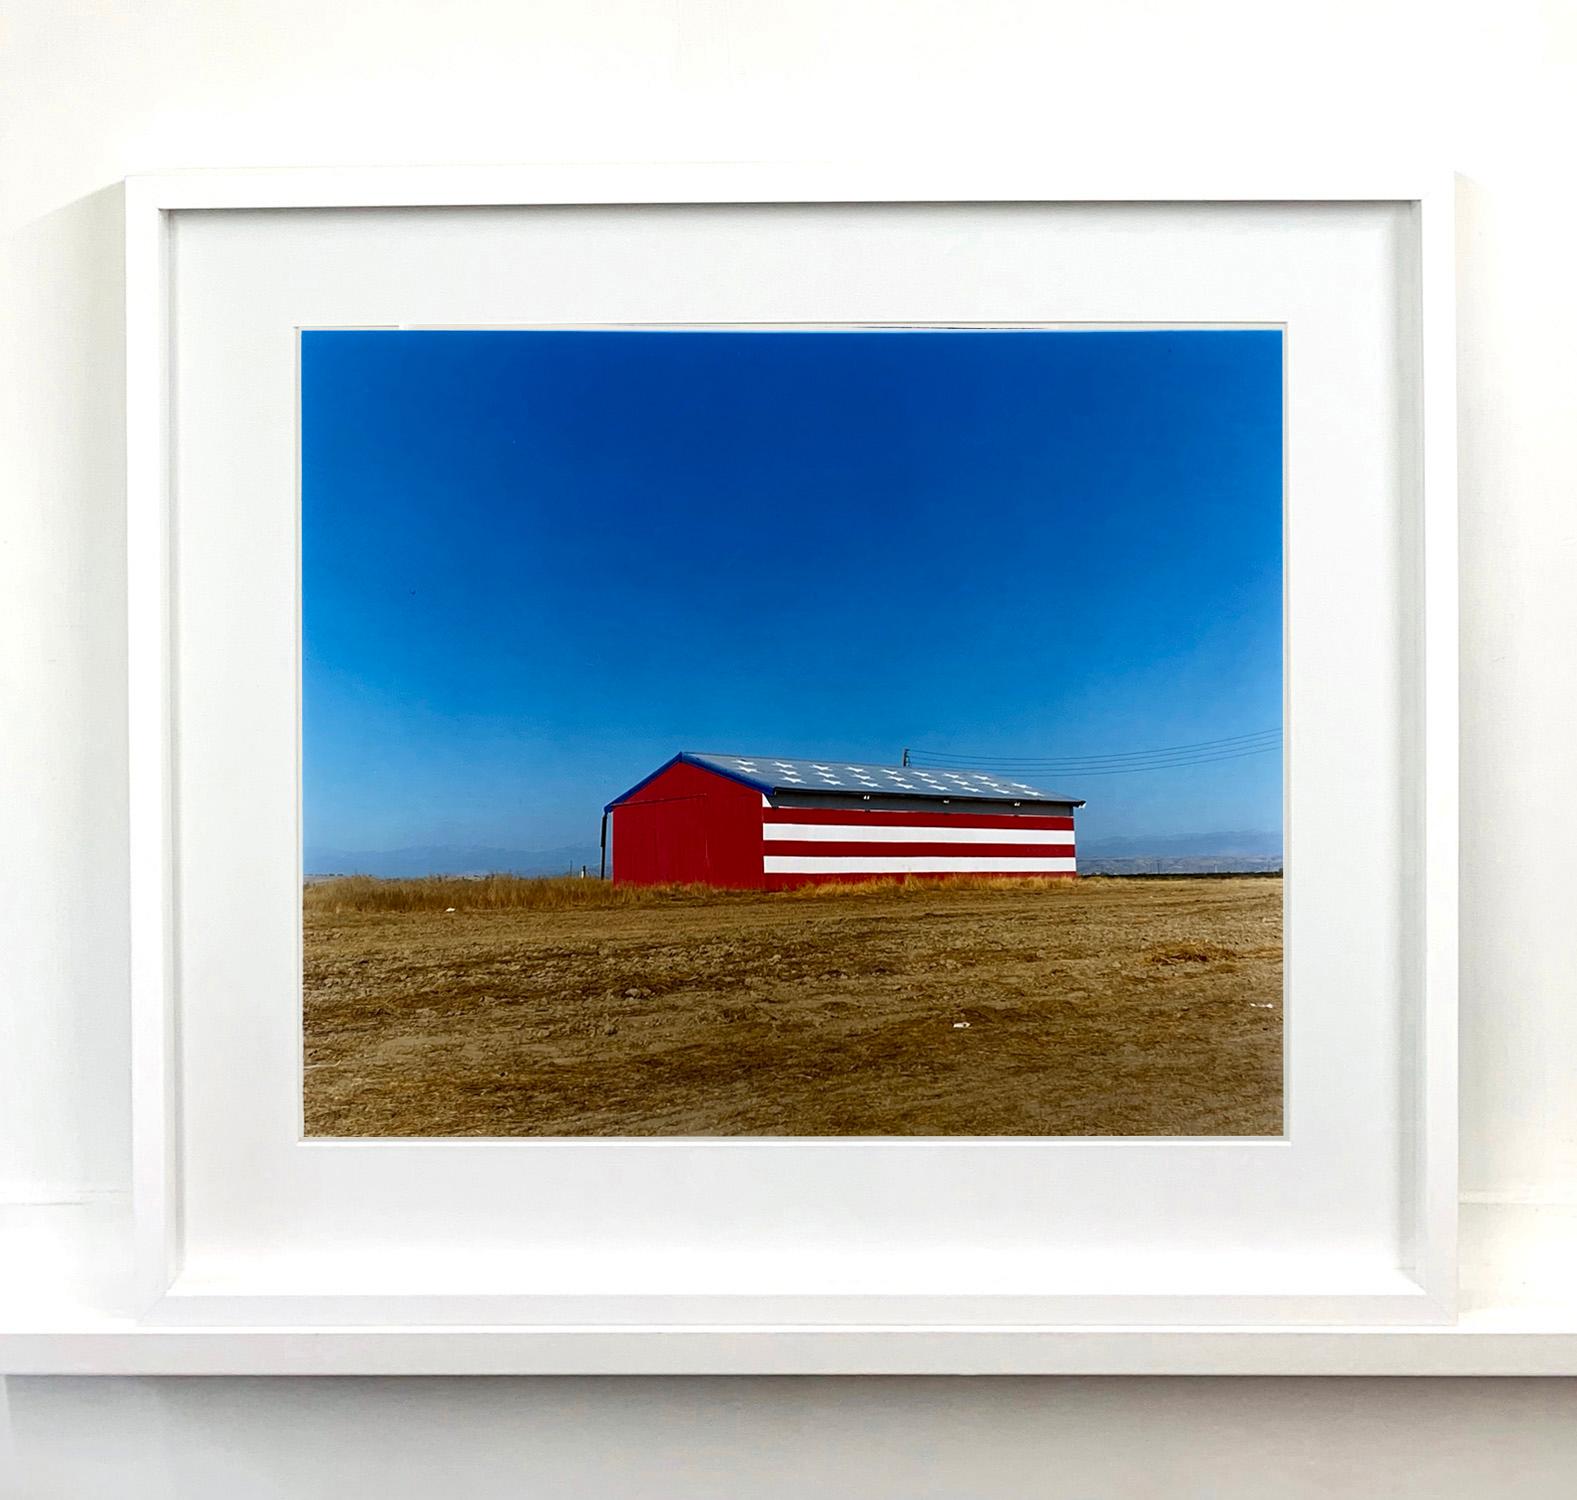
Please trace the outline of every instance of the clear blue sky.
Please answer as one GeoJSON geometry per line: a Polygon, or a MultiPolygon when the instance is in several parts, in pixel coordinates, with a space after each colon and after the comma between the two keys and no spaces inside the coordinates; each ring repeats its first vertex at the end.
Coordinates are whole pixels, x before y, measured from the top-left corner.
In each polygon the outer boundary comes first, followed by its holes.
{"type": "MultiPolygon", "coordinates": [[[[1040,757],[1106,754],[1254,733],[1281,724],[1281,337],[1275,330],[1136,332],[306,332],[302,344],[306,843],[309,850],[476,844],[526,849],[595,843],[601,805],[682,748],[894,762],[905,745],[942,753],[1040,757]]],[[[1081,836],[1162,836],[1214,830],[1280,831],[1281,761],[1275,754],[1137,775],[1055,778],[1087,803],[1081,836]]]]}

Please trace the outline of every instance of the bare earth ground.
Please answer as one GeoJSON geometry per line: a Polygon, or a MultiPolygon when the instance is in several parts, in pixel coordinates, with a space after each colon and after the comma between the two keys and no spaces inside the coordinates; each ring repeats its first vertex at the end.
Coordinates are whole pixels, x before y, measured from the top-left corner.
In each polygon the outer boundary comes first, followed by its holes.
{"type": "Polygon", "coordinates": [[[883,886],[818,894],[676,892],[634,904],[548,909],[366,910],[334,900],[330,884],[308,889],[305,953],[305,1121],[310,1136],[1279,1134],[1282,1125],[1281,879],[1088,880],[1023,888],[1010,885],[883,886]]]}

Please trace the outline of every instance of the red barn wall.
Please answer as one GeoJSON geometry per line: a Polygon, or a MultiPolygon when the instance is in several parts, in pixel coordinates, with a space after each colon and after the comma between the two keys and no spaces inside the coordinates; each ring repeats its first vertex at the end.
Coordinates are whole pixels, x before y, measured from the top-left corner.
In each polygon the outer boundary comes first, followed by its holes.
{"type": "Polygon", "coordinates": [[[758,888],[763,885],[762,797],[759,791],[690,763],[679,762],[666,769],[612,809],[612,871],[614,884],[703,883],[721,887],[758,888]]]}

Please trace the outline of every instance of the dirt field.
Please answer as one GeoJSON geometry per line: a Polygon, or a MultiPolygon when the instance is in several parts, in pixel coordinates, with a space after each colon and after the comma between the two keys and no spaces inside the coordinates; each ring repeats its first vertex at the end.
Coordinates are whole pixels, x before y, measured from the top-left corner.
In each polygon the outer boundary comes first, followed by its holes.
{"type": "Polygon", "coordinates": [[[1038,884],[887,886],[811,894],[621,893],[595,883],[515,882],[516,886],[574,884],[563,905],[515,905],[498,882],[325,882],[307,890],[305,990],[307,1132],[313,1136],[1277,1134],[1281,1128],[1281,879],[1089,880],[1038,884]]]}

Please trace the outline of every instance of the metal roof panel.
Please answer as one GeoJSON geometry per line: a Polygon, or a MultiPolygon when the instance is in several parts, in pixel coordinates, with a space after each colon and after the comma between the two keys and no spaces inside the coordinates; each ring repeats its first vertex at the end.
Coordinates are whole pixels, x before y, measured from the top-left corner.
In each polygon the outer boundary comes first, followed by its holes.
{"type": "Polygon", "coordinates": [[[817,760],[771,756],[744,756],[686,751],[677,758],[758,787],[765,793],[796,791],[824,791],[841,795],[957,798],[982,801],[1056,803],[1082,807],[1085,800],[985,772],[851,763],[829,758],[817,760]]]}

